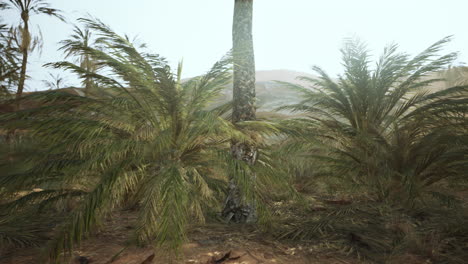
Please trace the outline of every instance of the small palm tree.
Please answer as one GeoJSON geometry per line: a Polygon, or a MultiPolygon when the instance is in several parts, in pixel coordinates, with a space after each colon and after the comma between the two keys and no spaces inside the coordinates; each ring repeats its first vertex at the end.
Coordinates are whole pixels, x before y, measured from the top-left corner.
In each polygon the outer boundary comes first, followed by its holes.
{"type": "MultiPolygon", "coordinates": [[[[235,128],[223,115],[229,108],[225,106],[210,108],[208,103],[214,99],[231,79],[230,68],[231,59],[227,57],[214,65],[206,75],[181,82],[181,64],[175,75],[161,56],[139,51],[126,39],[116,34],[102,22],[83,19],[87,26],[101,36],[100,40],[101,50],[80,44],[76,48],[101,64],[114,78],[93,73],[68,61],[54,63],[55,67],[71,70],[82,76],[89,76],[100,85],[101,96],[93,98],[72,95],[62,92],[53,91],[25,96],[23,100],[39,102],[43,106],[36,109],[20,111],[0,117],[0,124],[23,130],[26,135],[20,140],[27,141],[28,132],[33,138],[33,143],[18,144],[18,151],[11,151],[2,168],[10,172],[0,177],[3,195],[7,195],[20,190],[38,188],[42,190],[12,202],[7,207],[16,210],[26,203],[41,206],[65,199],[78,199],[79,205],[60,227],[55,240],[50,245],[50,257],[54,260],[63,249],[69,249],[94,227],[96,222],[116,207],[129,200],[136,201],[139,213],[136,235],[139,241],[168,245],[177,248],[185,237],[185,228],[191,215],[203,222],[205,208],[217,208],[219,193],[225,187],[227,175],[236,180],[236,184],[250,197],[272,188],[271,182],[278,182],[282,179],[275,169],[264,160],[254,168],[244,162],[233,159],[229,152],[230,140],[252,144],[251,139],[235,128]],[[258,183],[254,190],[247,182],[245,175],[256,173],[258,183]],[[14,166],[17,162],[24,166],[14,166]]],[[[262,194],[255,199],[261,202],[262,194]]]]}
{"type": "Polygon", "coordinates": [[[467,85],[468,83],[468,67],[464,66],[458,66],[456,67],[450,67],[445,71],[442,72],[441,75],[446,81],[447,86],[467,85]]]}
{"type": "Polygon", "coordinates": [[[20,74],[16,96],[18,99],[22,95],[26,78],[26,73],[29,53],[39,40],[40,39],[32,37],[30,30],[30,16],[42,14],[58,18],[64,22],[64,17],[60,14],[60,10],[49,7],[51,6],[44,0],[2,0],[2,7],[8,9],[16,9],[18,12],[21,19],[21,23],[17,30],[19,42],[19,48],[22,55],[20,74]]]}
{"type": "Polygon", "coordinates": [[[397,52],[397,45],[390,45],[385,49],[374,70],[369,69],[369,54],[364,44],[355,40],[348,41],[342,51],[345,74],[334,80],[318,67],[314,68],[319,77],[315,78],[302,77],[303,80],[310,82],[311,86],[307,88],[296,85],[288,85],[304,93],[304,102],[284,108],[304,112],[308,118],[291,121],[291,126],[295,126],[307,136],[298,149],[305,150],[331,174],[346,176],[356,185],[370,187],[380,199],[395,198],[411,202],[436,183],[448,177],[459,178],[466,174],[468,149],[466,143],[467,86],[458,86],[434,93],[428,90],[431,84],[441,81],[434,72],[442,70],[456,57],[454,53],[442,56],[436,55],[450,38],[444,38],[413,58],[406,54],[397,52]]]}
{"type": "Polygon", "coordinates": [[[66,88],[67,84],[65,83],[67,82],[65,78],[60,76],[59,74],[54,75],[51,73],[48,74],[49,78],[48,80],[44,80],[42,81],[45,87],[50,90],[56,90],[64,88],[66,88]]]}

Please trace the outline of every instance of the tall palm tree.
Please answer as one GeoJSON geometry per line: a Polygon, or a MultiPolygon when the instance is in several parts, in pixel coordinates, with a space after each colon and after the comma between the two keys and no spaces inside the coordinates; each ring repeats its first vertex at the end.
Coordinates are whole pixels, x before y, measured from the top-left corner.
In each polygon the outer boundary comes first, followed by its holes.
{"type": "MultiPolygon", "coordinates": [[[[98,64],[90,58],[90,55],[86,53],[83,53],[83,47],[89,48],[96,44],[93,40],[91,32],[88,28],[82,29],[77,26],[75,26],[72,34],[69,39],[64,40],[60,42],[61,45],[60,50],[64,51],[65,55],[65,58],[76,56],[78,57],[77,62],[79,63],[80,67],[86,70],[91,74],[97,73],[98,68],[98,64]]],[[[85,89],[85,95],[88,96],[92,89],[94,85],[92,78],[87,76],[83,79],[82,83],[85,89]]]]}
{"type": "MultiPolygon", "coordinates": [[[[252,31],[253,5],[253,0],[235,0],[232,32],[234,73],[233,90],[233,103],[232,122],[235,123],[246,121],[251,121],[256,119],[255,96],[255,64],[252,31]]],[[[229,191],[222,214],[226,221],[243,222],[250,222],[255,221],[256,215],[256,209],[253,201],[246,201],[245,195],[242,192],[235,181],[231,180],[229,187],[229,191]]],[[[245,162],[251,166],[256,163],[258,152],[256,146],[252,144],[247,144],[243,142],[237,142],[233,141],[231,147],[231,153],[237,159],[245,162]]],[[[255,175],[251,175],[252,184],[254,184],[255,175]]]]}
{"type": "Polygon", "coordinates": [[[468,86],[458,86],[435,92],[428,90],[431,84],[441,81],[435,72],[443,70],[455,59],[455,53],[439,56],[438,53],[449,38],[444,38],[413,58],[404,53],[397,53],[397,45],[390,45],[385,49],[374,70],[370,69],[369,54],[364,44],[354,40],[348,41],[342,51],[345,70],[345,74],[333,80],[322,69],[315,67],[318,78],[302,77],[312,85],[308,88],[290,84],[288,85],[302,92],[305,98],[302,103],[284,108],[296,111],[304,112],[309,118],[291,121],[290,127],[296,126],[306,135],[300,145],[295,142],[297,148],[303,150],[330,173],[342,176],[347,176],[350,181],[362,187],[366,187],[381,200],[394,199],[411,203],[426,193],[436,194],[438,190],[433,185],[449,177],[461,179],[466,175],[468,149],[467,144],[467,136],[468,86]]]}
{"type": "Polygon", "coordinates": [[[29,52],[30,52],[35,38],[32,37],[30,30],[30,16],[42,14],[58,18],[64,22],[64,17],[60,14],[60,10],[56,9],[50,7],[49,3],[45,0],[2,0],[6,3],[3,3],[5,8],[9,8],[16,9],[20,15],[21,21],[18,31],[20,40],[19,48],[22,54],[22,58],[19,81],[18,82],[18,87],[16,95],[16,98],[20,98],[23,92],[26,76],[27,67],[29,52]]]}

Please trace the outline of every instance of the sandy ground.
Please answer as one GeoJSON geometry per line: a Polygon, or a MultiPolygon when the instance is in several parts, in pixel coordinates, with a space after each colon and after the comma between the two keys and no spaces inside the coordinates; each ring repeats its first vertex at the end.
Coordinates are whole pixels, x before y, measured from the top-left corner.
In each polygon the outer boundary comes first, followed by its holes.
{"type": "MultiPolygon", "coordinates": [[[[114,215],[106,221],[101,231],[89,238],[83,241],[81,245],[74,250],[72,259],[60,262],[66,264],[142,264],[159,263],[216,264],[254,264],[283,263],[292,264],[321,263],[325,264],[340,263],[357,263],[350,260],[345,260],[330,256],[316,254],[309,249],[300,245],[280,243],[256,230],[254,226],[226,225],[218,223],[195,227],[191,227],[188,236],[189,240],[183,247],[183,254],[178,258],[168,256],[167,252],[163,250],[155,250],[151,247],[141,248],[132,246],[126,247],[127,242],[133,232],[134,212],[122,212],[114,215]]],[[[18,250],[0,258],[0,264],[28,264],[43,263],[40,259],[41,249],[24,249],[18,250]]]]}

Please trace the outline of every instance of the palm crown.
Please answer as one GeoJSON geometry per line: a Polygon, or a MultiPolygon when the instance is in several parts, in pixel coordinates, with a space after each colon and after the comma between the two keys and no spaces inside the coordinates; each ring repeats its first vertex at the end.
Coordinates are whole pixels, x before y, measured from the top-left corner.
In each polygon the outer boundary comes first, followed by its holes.
{"type": "Polygon", "coordinates": [[[348,41],[342,51],[345,74],[334,80],[321,69],[315,66],[318,78],[301,78],[311,83],[311,89],[295,85],[288,85],[303,92],[304,102],[284,108],[304,112],[308,118],[293,121],[302,132],[308,135],[305,149],[311,156],[320,159],[319,164],[327,164],[327,170],[332,169],[332,174],[350,176],[351,181],[361,186],[372,186],[380,199],[391,196],[396,197],[406,197],[411,201],[420,195],[419,191],[448,177],[462,177],[466,168],[466,118],[462,118],[467,109],[466,86],[453,87],[442,91],[430,93],[426,88],[442,80],[434,77],[433,72],[443,70],[455,57],[454,53],[441,56],[436,55],[450,38],[444,38],[413,58],[403,53],[398,53],[396,44],[388,46],[378,61],[375,70],[369,69],[369,53],[361,42],[354,40],[348,41]]]}
{"type": "MultiPolygon", "coordinates": [[[[97,44],[92,35],[90,29],[86,27],[83,29],[75,25],[72,35],[68,38],[60,42],[61,46],[60,48],[65,54],[65,58],[73,57],[77,57],[76,61],[81,68],[84,69],[90,73],[96,73],[99,68],[96,62],[92,59],[91,59],[90,55],[83,52],[83,48],[93,47],[97,44]]],[[[91,77],[84,77],[82,83],[85,89],[85,94],[88,95],[92,92],[91,90],[95,85],[91,77]]]]}

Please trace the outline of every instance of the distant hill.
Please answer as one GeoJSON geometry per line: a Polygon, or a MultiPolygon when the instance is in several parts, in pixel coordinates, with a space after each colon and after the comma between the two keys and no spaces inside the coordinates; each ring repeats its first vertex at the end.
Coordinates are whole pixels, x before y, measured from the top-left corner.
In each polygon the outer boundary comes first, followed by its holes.
{"type": "MultiPolygon", "coordinates": [[[[277,82],[277,81],[284,82],[288,82],[298,84],[307,85],[307,84],[297,79],[300,76],[304,76],[313,77],[311,75],[304,73],[287,70],[270,70],[266,71],[256,71],[256,86],[257,108],[257,112],[271,112],[275,109],[280,106],[299,102],[301,100],[300,96],[296,91],[292,90],[277,82]]],[[[223,91],[221,101],[226,102],[232,99],[232,83],[223,91]]]]}
{"type": "MultiPolygon", "coordinates": [[[[310,83],[298,79],[299,76],[314,77],[313,75],[306,73],[287,70],[270,70],[266,71],[256,71],[256,86],[257,106],[257,110],[259,113],[266,112],[271,112],[275,109],[281,106],[300,102],[301,98],[299,93],[286,87],[277,81],[303,85],[306,87],[310,87],[310,83]]],[[[427,89],[431,92],[439,91],[447,88],[446,82],[442,81],[431,84],[427,89]]],[[[223,97],[222,101],[227,101],[232,99],[232,83],[223,92],[223,97]]],[[[426,77],[426,79],[433,78],[442,78],[443,76],[439,73],[433,73],[430,77],[426,77]]]]}
{"type": "MultiPolygon", "coordinates": [[[[270,117],[274,116],[279,117],[289,114],[287,112],[279,113],[274,113],[276,108],[284,105],[293,104],[302,100],[299,93],[286,87],[276,81],[293,83],[306,86],[306,87],[311,85],[306,82],[297,79],[301,76],[314,77],[314,76],[306,73],[287,70],[268,70],[264,71],[256,71],[256,85],[257,107],[258,117],[270,117]]],[[[229,84],[222,92],[219,98],[216,100],[215,105],[227,102],[232,99],[232,84],[229,84]]],[[[442,81],[429,86],[429,91],[436,91],[444,89],[448,86],[442,81]]],[[[80,88],[65,88],[60,90],[77,95],[84,96],[83,90],[80,88]]],[[[5,104],[0,106],[0,113],[13,111],[13,105],[5,104]]],[[[441,77],[440,73],[434,73],[437,77],[441,77]]],[[[28,106],[23,107],[28,108],[28,106]]]]}

